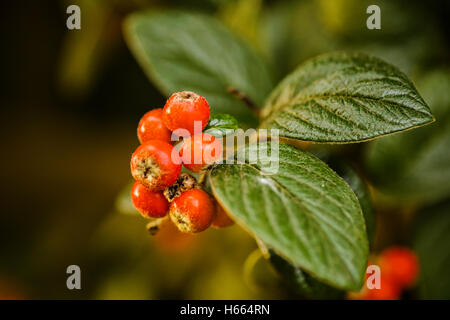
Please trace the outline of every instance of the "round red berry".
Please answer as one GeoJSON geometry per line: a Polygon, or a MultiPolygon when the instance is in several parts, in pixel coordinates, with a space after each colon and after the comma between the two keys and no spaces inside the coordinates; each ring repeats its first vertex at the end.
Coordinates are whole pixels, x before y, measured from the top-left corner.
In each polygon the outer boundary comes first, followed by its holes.
{"type": "Polygon", "coordinates": [[[142,117],[139,123],[137,131],[139,142],[144,143],[150,140],[161,140],[170,143],[171,141],[171,133],[169,129],[165,126],[162,120],[163,111],[162,107],[158,109],[155,109],[148,112],[142,117]]]}
{"type": "Polygon", "coordinates": [[[381,269],[382,274],[387,277],[391,278],[401,287],[408,287],[413,285],[416,279],[418,274],[419,266],[418,259],[414,252],[407,248],[403,247],[390,247],[382,252],[379,257],[378,261],[381,269]]]}
{"type": "Polygon", "coordinates": [[[213,163],[218,160],[222,157],[222,145],[221,140],[215,139],[215,137],[206,133],[201,133],[184,139],[182,146],[180,150],[180,156],[185,167],[193,172],[198,172],[205,166],[213,163]]]}
{"type": "Polygon", "coordinates": [[[193,92],[187,91],[183,91],[174,94],[168,99],[163,109],[163,121],[167,128],[180,136],[184,136],[193,135],[202,131],[208,123],[210,114],[210,108],[205,98],[193,92]]]}
{"type": "Polygon", "coordinates": [[[162,190],[174,183],[180,174],[181,170],[181,161],[178,152],[173,146],[166,142],[158,140],[149,140],[137,148],[133,154],[130,163],[132,176],[152,191],[162,190]]]}
{"type": "Polygon", "coordinates": [[[214,204],[210,196],[204,191],[200,189],[193,189],[186,191],[172,201],[169,210],[170,217],[173,222],[181,232],[195,233],[203,231],[209,227],[214,217],[215,211],[214,204]]]}
{"type": "Polygon", "coordinates": [[[131,195],[131,199],[134,206],[144,217],[149,218],[159,218],[164,217],[168,213],[169,207],[169,203],[164,196],[162,191],[152,191],[148,189],[143,185],[137,181],[132,185],[131,195]]]}
{"type": "Polygon", "coordinates": [[[224,228],[230,226],[234,224],[234,222],[229,216],[222,206],[216,202],[216,213],[214,218],[212,221],[211,225],[216,228],[224,228]]]}

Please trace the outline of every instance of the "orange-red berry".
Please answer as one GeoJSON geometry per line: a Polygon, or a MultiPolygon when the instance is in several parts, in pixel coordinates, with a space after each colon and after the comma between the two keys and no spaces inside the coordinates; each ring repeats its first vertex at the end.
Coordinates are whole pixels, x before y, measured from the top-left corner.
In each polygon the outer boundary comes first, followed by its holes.
{"type": "Polygon", "coordinates": [[[145,114],[141,119],[138,126],[137,132],[138,138],[141,144],[147,141],[152,140],[161,140],[170,143],[171,141],[171,133],[169,129],[165,126],[162,120],[163,110],[162,108],[158,108],[150,111],[145,114]]]}
{"type": "Polygon", "coordinates": [[[174,183],[180,174],[181,170],[181,161],[178,152],[173,146],[166,142],[159,140],[149,140],[137,148],[133,154],[130,163],[132,176],[136,180],[140,182],[149,189],[153,191],[162,190],[174,183]]]}
{"type": "Polygon", "coordinates": [[[403,247],[390,247],[380,254],[378,262],[380,266],[382,274],[392,279],[401,287],[408,287],[413,285],[417,277],[419,269],[418,257],[410,249],[403,247]]]}
{"type": "Polygon", "coordinates": [[[210,108],[205,98],[193,92],[187,91],[183,91],[174,94],[168,99],[163,109],[163,122],[170,131],[174,131],[180,136],[184,136],[193,135],[202,131],[208,123],[210,114],[210,108]],[[197,129],[194,125],[196,121],[199,125],[197,129]],[[183,129],[184,133],[176,129],[183,129]]]}
{"type": "Polygon", "coordinates": [[[180,150],[180,156],[185,167],[193,172],[198,172],[205,166],[213,163],[218,160],[222,157],[222,145],[221,141],[217,139],[213,136],[206,133],[199,133],[201,134],[194,135],[184,139],[182,146],[180,150]]]}
{"type": "Polygon", "coordinates": [[[222,228],[230,226],[234,224],[234,222],[229,216],[220,204],[216,202],[216,214],[211,224],[213,227],[218,228],[222,228]]]}
{"type": "Polygon", "coordinates": [[[134,206],[145,218],[159,218],[163,217],[168,213],[169,207],[169,203],[164,196],[162,191],[151,191],[144,186],[140,183],[136,181],[132,186],[131,195],[131,199],[134,206]]]}
{"type": "Polygon", "coordinates": [[[169,210],[170,218],[180,231],[190,233],[195,233],[203,231],[209,227],[214,217],[215,211],[214,204],[210,196],[204,191],[200,189],[193,189],[186,191],[172,201],[169,210]]]}

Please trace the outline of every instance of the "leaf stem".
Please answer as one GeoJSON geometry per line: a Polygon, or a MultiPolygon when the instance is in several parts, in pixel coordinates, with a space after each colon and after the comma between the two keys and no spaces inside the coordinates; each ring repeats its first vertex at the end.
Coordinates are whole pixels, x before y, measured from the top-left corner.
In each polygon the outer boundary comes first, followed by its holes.
{"type": "Polygon", "coordinates": [[[246,95],[241,91],[236,88],[232,87],[229,87],[226,91],[238,99],[245,103],[246,106],[253,112],[255,116],[259,118],[261,109],[246,95]]]}
{"type": "Polygon", "coordinates": [[[206,179],[208,172],[210,166],[207,167],[203,169],[202,170],[200,174],[200,176],[197,182],[201,187],[205,187],[204,186],[206,182],[206,179]]]}

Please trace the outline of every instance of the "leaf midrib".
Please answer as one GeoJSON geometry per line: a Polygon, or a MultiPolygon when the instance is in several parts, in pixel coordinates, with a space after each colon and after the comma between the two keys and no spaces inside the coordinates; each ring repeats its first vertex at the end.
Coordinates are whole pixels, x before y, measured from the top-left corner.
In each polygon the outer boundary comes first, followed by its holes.
{"type": "Polygon", "coordinates": [[[377,98],[369,96],[359,95],[354,95],[332,94],[325,94],[323,95],[315,95],[296,98],[291,101],[281,105],[277,108],[274,108],[266,118],[261,124],[262,127],[268,122],[272,121],[276,116],[277,112],[282,111],[285,109],[290,107],[295,104],[300,105],[306,102],[310,101],[314,101],[320,99],[334,98],[349,99],[357,99],[373,101],[381,101],[385,103],[390,104],[397,106],[401,108],[406,108],[412,111],[431,117],[431,119],[425,122],[420,123],[425,124],[433,121],[434,117],[430,114],[423,111],[408,107],[394,101],[386,100],[382,98],[377,98]]]}

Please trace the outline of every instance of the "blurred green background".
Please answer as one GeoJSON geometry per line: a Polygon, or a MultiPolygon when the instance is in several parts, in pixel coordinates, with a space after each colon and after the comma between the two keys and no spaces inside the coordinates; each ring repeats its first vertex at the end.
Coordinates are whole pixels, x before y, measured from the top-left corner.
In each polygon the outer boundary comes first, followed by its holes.
{"type": "MultiPolygon", "coordinates": [[[[122,21],[129,13],[145,9],[156,10],[185,9],[201,11],[219,19],[260,53],[269,66],[275,83],[308,57],[335,50],[359,50],[378,56],[397,66],[411,77],[433,110],[443,107],[441,117],[447,121],[450,107],[450,34],[449,27],[450,7],[448,1],[378,1],[338,0],[271,1],[255,0],[176,0],[170,1],[132,0],[75,0],[71,1],[10,1],[1,3],[1,29],[4,41],[2,48],[1,125],[3,148],[1,161],[0,264],[0,298],[123,299],[256,299],[297,297],[282,284],[273,270],[260,259],[255,241],[237,226],[221,230],[210,230],[195,236],[180,234],[170,225],[152,239],[145,229],[145,221],[130,208],[126,198],[130,183],[129,157],[137,146],[136,129],[140,116],[150,109],[163,106],[165,98],[145,76],[125,44],[122,33],[122,21]],[[368,31],[365,25],[368,4],[379,4],[382,11],[382,30],[368,31]],[[77,3],[81,8],[82,30],[69,32],[66,27],[66,7],[77,3]],[[82,290],[67,290],[66,285],[66,267],[73,264],[80,265],[82,272],[82,290]]],[[[381,159],[369,165],[374,199],[378,215],[375,251],[393,243],[414,245],[422,259],[442,259],[438,265],[425,267],[421,279],[427,280],[409,295],[413,298],[449,298],[448,266],[450,262],[450,227],[448,205],[448,181],[440,182],[419,180],[419,196],[431,187],[439,187],[441,192],[425,198],[420,203],[404,201],[401,195],[389,200],[377,187],[389,165],[380,165],[381,159]],[[442,239],[434,240],[443,245],[440,252],[431,250],[433,243],[426,243],[440,226],[442,239]],[[429,278],[437,272],[442,272],[440,282],[429,278]],[[416,226],[426,225],[430,232],[416,226]],[[431,214],[419,214],[420,209],[431,214]]],[[[447,139],[441,147],[444,153],[436,176],[448,174],[450,147],[447,139]]],[[[350,157],[367,144],[341,149],[350,157]]],[[[415,144],[404,150],[404,157],[408,157],[415,144]]]]}

